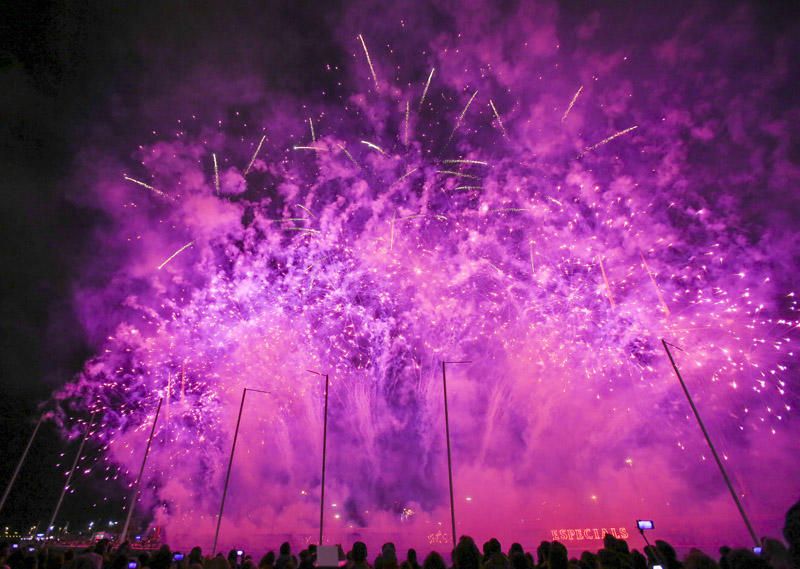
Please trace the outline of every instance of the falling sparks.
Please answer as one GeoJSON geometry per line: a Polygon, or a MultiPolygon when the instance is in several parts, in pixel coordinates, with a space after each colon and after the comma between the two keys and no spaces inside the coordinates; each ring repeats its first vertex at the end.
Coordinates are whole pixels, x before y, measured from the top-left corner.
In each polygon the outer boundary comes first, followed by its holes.
{"type": "Polygon", "coordinates": [[[432,78],[434,74],[435,68],[431,68],[431,70],[428,76],[419,104],[419,109],[421,110],[425,101],[432,78]]]}
{"type": "Polygon", "coordinates": [[[489,100],[489,104],[492,110],[495,117],[497,123],[504,137],[507,137],[507,133],[503,123],[494,103],[490,98],[489,100]]]}
{"type": "Polygon", "coordinates": [[[640,253],[641,260],[647,274],[655,289],[660,305],[665,316],[669,316],[670,312],[668,307],[663,297],[661,290],[656,281],[654,276],[649,267],[646,261],[643,253],[640,253]]]}
{"type": "Polygon", "coordinates": [[[214,178],[215,191],[218,195],[220,191],[220,184],[218,164],[216,154],[212,153],[213,164],[214,172],[214,178]]]}
{"type": "Polygon", "coordinates": [[[471,104],[477,95],[478,91],[476,90],[467,102],[464,108],[459,116],[456,121],[446,145],[447,147],[452,140],[456,132],[460,126],[471,104]]]}
{"type": "Polygon", "coordinates": [[[262,135],[262,136],[244,172],[245,177],[250,171],[259,153],[266,138],[266,135],[262,135]]]}
{"type": "Polygon", "coordinates": [[[136,184],[149,190],[155,194],[163,198],[170,200],[174,200],[175,199],[158,189],[146,183],[136,179],[127,176],[127,175],[123,177],[126,180],[136,184]]]}
{"type": "Polygon", "coordinates": [[[627,128],[612,135],[591,146],[585,148],[582,154],[584,154],[594,150],[610,142],[615,139],[628,133],[638,128],[638,125],[634,125],[634,126],[627,128]]]}
{"type": "Polygon", "coordinates": [[[405,109],[404,133],[404,137],[403,141],[404,145],[408,146],[409,134],[409,123],[410,107],[410,103],[407,99],[405,109]]]}
{"type": "Polygon", "coordinates": [[[378,152],[383,155],[385,155],[385,152],[377,145],[371,142],[365,140],[361,140],[360,142],[370,148],[378,152]]]}
{"type": "Polygon", "coordinates": [[[324,147],[296,145],[297,146],[293,146],[293,150],[304,150],[320,152],[328,151],[328,149],[324,147]]]}
{"type": "Polygon", "coordinates": [[[312,143],[316,143],[316,137],[312,118],[309,117],[308,121],[309,123],[311,137],[312,143]]]}
{"type": "Polygon", "coordinates": [[[359,165],[352,155],[351,154],[344,145],[338,144],[337,145],[343,152],[346,156],[354,165],[358,167],[359,165]]]}
{"type": "Polygon", "coordinates": [[[561,119],[561,123],[565,122],[568,116],[575,104],[583,89],[583,86],[580,86],[577,92],[575,93],[570,102],[561,119]]]}
{"type": "Polygon", "coordinates": [[[171,261],[181,253],[193,245],[195,241],[191,241],[184,245],[176,251],[161,263],[156,269],[160,270],[171,261]]]}
{"type": "Polygon", "coordinates": [[[447,159],[442,161],[443,163],[448,164],[466,164],[475,165],[488,166],[488,162],[478,160],[466,159],[447,159]]]}
{"type": "Polygon", "coordinates": [[[607,297],[612,308],[615,306],[614,298],[612,291],[606,272],[602,257],[600,258],[599,263],[603,280],[605,286],[607,297]]]}
{"type": "Polygon", "coordinates": [[[379,85],[375,70],[368,50],[363,36],[360,34],[357,36],[361,43],[370,71],[376,90],[379,89],[379,85]]]}

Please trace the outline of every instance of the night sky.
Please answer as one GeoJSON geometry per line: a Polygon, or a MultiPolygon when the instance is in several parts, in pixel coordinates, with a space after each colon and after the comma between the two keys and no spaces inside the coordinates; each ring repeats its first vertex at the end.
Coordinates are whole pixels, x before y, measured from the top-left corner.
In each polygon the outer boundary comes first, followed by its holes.
{"type": "MultiPolygon", "coordinates": [[[[2,176],[2,354],[0,358],[1,484],[7,482],[45,401],[78,374],[122,317],[113,310],[111,293],[92,305],[84,292],[120,288],[121,266],[135,257],[125,244],[106,239],[129,228],[100,197],[106,175],[122,163],[147,162],[139,155],[128,162],[139,145],[157,148],[157,140],[169,138],[177,119],[195,116],[207,124],[250,121],[274,133],[296,136],[289,124],[296,109],[297,127],[303,130],[316,100],[355,102],[354,92],[366,92],[370,82],[355,35],[362,32],[372,40],[373,59],[387,78],[393,66],[411,68],[407,81],[417,86],[426,78],[425,54],[465,41],[464,61],[496,48],[501,58],[471,75],[454,64],[442,72],[451,84],[435,96],[461,109],[468,98],[455,87],[459,72],[476,82],[495,71],[505,77],[499,100],[519,122],[508,127],[519,136],[536,137],[525,125],[545,120],[532,109],[525,123],[522,73],[540,74],[526,67],[526,57],[498,47],[490,38],[506,35],[522,42],[547,36],[537,21],[546,21],[561,50],[546,72],[557,82],[558,120],[578,84],[592,80],[589,67],[608,77],[616,54],[628,54],[644,82],[661,85],[673,118],[691,104],[684,126],[699,144],[673,160],[684,174],[676,192],[691,187],[691,208],[729,212],[731,239],[760,263],[767,257],[776,290],[789,291],[798,287],[797,245],[800,216],[797,68],[800,10],[785,3],[684,2],[636,4],[636,8],[589,2],[543,3],[526,18],[516,22],[517,2],[469,2],[475,22],[461,13],[457,2],[407,2],[385,10],[380,3],[296,2],[234,3],[224,2],[91,3],[31,2],[6,5],[0,31],[0,161],[2,176]],[[649,54],[673,50],[693,54],[689,71],[655,69],[649,54]],[[732,140],[745,131],[746,144],[716,143],[706,130],[721,123],[732,140]],[[762,112],[773,139],[749,137],[762,112]],[[728,108],[750,110],[738,125],[725,122],[728,108]],[[700,69],[727,80],[709,88],[700,69]],[[458,37],[465,20],[478,38],[458,37]],[[761,74],[769,81],[763,92],[755,89],[761,74]],[[582,54],[597,52],[596,60],[582,61],[582,54]],[[411,23],[401,31],[398,24],[406,15],[411,23]],[[277,99],[291,109],[279,114],[277,99]],[[768,252],[767,233],[774,241],[774,251],[768,252]],[[726,191],[716,189],[717,180],[725,180],[726,191]],[[675,76],[674,94],[667,85],[675,76]],[[699,174],[686,173],[694,165],[699,174]]],[[[56,464],[67,469],[78,442],[66,443],[52,424],[45,424],[0,521],[19,528],[45,524],[60,490],[56,464]]],[[[79,526],[121,519],[121,487],[97,473],[79,478],[59,517],[79,526]]],[[[603,117],[585,124],[593,143],[631,123],[609,95],[604,95],[603,117]]],[[[367,500],[401,503],[384,480],[367,500]]],[[[510,444],[526,445],[526,430],[510,423],[503,432],[510,444]]],[[[681,398],[663,395],[669,421],[682,417],[681,398]]],[[[402,457],[410,454],[401,436],[383,433],[383,441],[402,457]]],[[[230,139],[257,140],[261,129],[234,126],[230,139]]],[[[536,147],[536,152],[551,156],[569,145],[553,142],[536,147]]],[[[798,394],[796,361],[786,399],[794,404],[798,394]]],[[[644,448],[652,427],[626,441],[644,448]]],[[[788,301],[775,301],[777,315],[791,318],[788,301]]],[[[603,163],[596,168],[617,179],[616,165],[603,163]]],[[[731,445],[739,457],[747,456],[748,444],[731,445]]],[[[316,109],[322,126],[335,112],[316,109]]],[[[433,137],[450,129],[436,122],[433,137]]],[[[99,457],[97,445],[90,442],[89,457],[99,457]]],[[[687,245],[701,241],[695,234],[684,236],[687,245]]],[[[628,161],[637,157],[635,151],[620,151],[628,161]]],[[[496,344],[476,348],[503,352],[496,344]]],[[[637,80],[621,72],[626,86],[637,80]]],[[[656,96],[637,99],[654,106],[656,96]]],[[[503,154],[492,138],[494,156],[503,154]]],[[[645,124],[636,134],[647,138],[645,124]]],[[[721,431],[736,438],[721,422],[721,431]]]]}

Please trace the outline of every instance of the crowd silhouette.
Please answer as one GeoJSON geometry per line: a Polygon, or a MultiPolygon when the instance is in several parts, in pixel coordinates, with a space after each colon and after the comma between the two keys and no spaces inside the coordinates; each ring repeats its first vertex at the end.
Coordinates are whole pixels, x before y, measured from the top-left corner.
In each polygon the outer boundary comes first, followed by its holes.
{"type": "MultiPolygon", "coordinates": [[[[491,538],[480,549],[471,537],[462,535],[450,556],[450,565],[440,553],[433,551],[420,564],[415,549],[408,549],[404,560],[400,560],[395,544],[386,542],[370,565],[366,543],[356,541],[348,553],[339,547],[339,567],[346,569],[650,569],[658,567],[665,569],[800,569],[800,500],[787,511],[783,530],[784,544],[781,540],[765,538],[758,553],[750,549],[733,549],[723,546],[715,558],[693,548],[682,561],[669,543],[659,540],[641,552],[630,548],[627,542],[608,534],[603,537],[603,547],[597,552],[584,551],[578,558],[570,558],[566,547],[558,541],[541,541],[535,552],[525,551],[521,544],[513,542],[506,552],[497,539],[491,538]]],[[[113,549],[109,540],[104,539],[82,550],[52,544],[40,545],[0,543],[0,569],[311,569],[324,566],[317,564],[317,547],[312,545],[294,555],[288,542],[282,544],[277,555],[271,550],[258,559],[241,551],[231,550],[228,555],[205,556],[199,546],[194,548],[186,555],[174,554],[167,544],[152,552],[132,549],[127,542],[113,549]]]]}

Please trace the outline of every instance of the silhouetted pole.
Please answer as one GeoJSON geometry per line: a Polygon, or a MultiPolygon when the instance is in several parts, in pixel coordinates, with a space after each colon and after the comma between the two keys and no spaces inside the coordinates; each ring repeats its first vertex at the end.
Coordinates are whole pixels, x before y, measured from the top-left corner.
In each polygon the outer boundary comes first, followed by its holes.
{"type": "Polygon", "coordinates": [[[139,495],[141,482],[146,463],[154,436],[160,411],[163,401],[163,396],[159,400],[149,436],[140,468],[139,472],[134,484],[134,489],[132,493],[128,511],[126,518],[119,540],[120,543],[127,541],[127,536],[131,520],[139,495]]]}
{"type": "Polygon", "coordinates": [[[220,507],[212,550],[212,558],[216,553],[218,539],[220,531],[226,497],[229,483],[232,471],[233,460],[241,422],[246,394],[249,391],[254,391],[262,393],[269,393],[269,392],[251,388],[244,388],[242,392],[242,396],[235,429],[227,470],[220,507]]]}
{"type": "Polygon", "coordinates": [[[673,357],[666,341],[662,338],[662,343],[686,397],[690,405],[695,417],[710,448],[721,473],[736,506],[746,526],[748,531],[756,546],[760,545],[758,538],[735,491],[730,480],[728,475],[697,409],[673,357]]]}
{"type": "Polygon", "coordinates": [[[456,540],[456,523],[454,507],[454,491],[452,469],[451,446],[450,438],[449,419],[447,391],[446,376],[446,364],[449,363],[455,364],[472,363],[468,361],[454,361],[450,362],[442,361],[443,393],[447,449],[449,488],[451,516],[452,541],[455,546],[456,540]]]}
{"type": "Polygon", "coordinates": [[[242,392],[242,396],[230,454],[220,507],[212,550],[212,558],[216,553],[217,543],[221,525],[227,491],[232,469],[234,454],[240,426],[247,389],[245,387],[242,392]]]}
{"type": "Polygon", "coordinates": [[[80,444],[66,481],[63,487],[49,523],[46,528],[45,535],[48,536],[54,524],[64,499],[66,493],[70,486],[72,478],[80,460],[84,447],[92,428],[96,412],[93,412],[83,437],[80,444]]]}
{"type": "Polygon", "coordinates": [[[26,459],[29,451],[41,425],[45,417],[44,412],[40,417],[17,464],[10,480],[8,483],[0,500],[0,513],[2,510],[24,462],[26,459]]]}
{"type": "Polygon", "coordinates": [[[329,385],[329,375],[320,373],[312,370],[307,370],[308,372],[325,377],[324,411],[323,432],[322,465],[321,490],[320,503],[319,545],[323,545],[324,513],[325,478],[326,472],[326,460],[327,438],[328,405],[329,385]]]}
{"type": "Polygon", "coordinates": [[[647,546],[645,552],[649,558],[650,552],[651,552],[656,561],[661,565],[666,568],[667,566],[666,564],[661,558],[657,548],[652,546],[649,541],[643,529],[638,529],[647,546]]]}

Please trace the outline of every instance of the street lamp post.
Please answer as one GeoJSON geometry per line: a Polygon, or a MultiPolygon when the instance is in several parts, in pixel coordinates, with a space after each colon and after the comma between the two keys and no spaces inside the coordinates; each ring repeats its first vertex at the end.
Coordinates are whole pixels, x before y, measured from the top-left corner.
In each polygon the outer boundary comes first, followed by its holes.
{"type": "Polygon", "coordinates": [[[669,344],[663,339],[661,339],[663,346],[667,354],[673,369],[678,379],[695,417],[715,460],[733,500],[740,514],[755,545],[759,546],[760,542],[733,487],[728,475],[700,415],[669,348],[669,344]]]}
{"type": "Polygon", "coordinates": [[[472,361],[443,361],[442,362],[443,393],[445,420],[445,425],[447,449],[449,488],[451,516],[452,542],[456,545],[456,523],[454,505],[454,491],[452,469],[451,444],[450,438],[449,417],[446,376],[446,364],[468,364],[472,361]]]}
{"type": "Polygon", "coordinates": [[[96,412],[93,412],[83,437],[80,444],[71,468],[52,515],[50,521],[45,530],[45,537],[47,537],[53,527],[66,493],[70,486],[74,474],[79,462],[86,442],[89,436],[94,423],[96,412]]]}
{"type": "Polygon", "coordinates": [[[212,557],[216,554],[217,547],[228,487],[232,471],[233,462],[236,445],[241,422],[246,395],[248,391],[252,391],[267,394],[270,392],[252,388],[243,388],[241,401],[238,414],[236,426],[227,468],[226,476],[224,484],[222,497],[217,522],[212,550],[212,557]]]}
{"type": "Polygon", "coordinates": [[[137,477],[134,483],[134,489],[132,493],[125,522],[119,539],[121,544],[126,541],[130,523],[138,498],[140,489],[140,485],[148,456],[150,451],[153,438],[155,433],[161,407],[164,399],[161,397],[158,403],[148,439],[143,458],[137,477]]]}
{"type": "Polygon", "coordinates": [[[17,464],[10,480],[8,483],[0,500],[0,512],[2,512],[4,505],[20,471],[23,464],[27,457],[29,451],[41,425],[45,417],[44,412],[40,417],[17,464]]]}
{"type": "Polygon", "coordinates": [[[329,375],[311,370],[305,370],[311,373],[324,377],[325,381],[324,400],[323,440],[321,476],[320,514],[319,533],[319,545],[323,545],[324,515],[324,499],[325,491],[326,469],[327,432],[328,415],[329,385],[329,375]]]}

